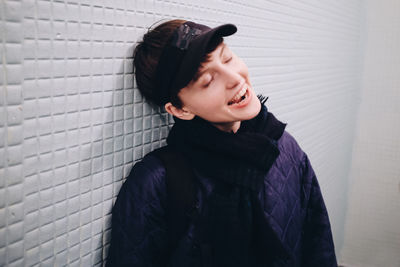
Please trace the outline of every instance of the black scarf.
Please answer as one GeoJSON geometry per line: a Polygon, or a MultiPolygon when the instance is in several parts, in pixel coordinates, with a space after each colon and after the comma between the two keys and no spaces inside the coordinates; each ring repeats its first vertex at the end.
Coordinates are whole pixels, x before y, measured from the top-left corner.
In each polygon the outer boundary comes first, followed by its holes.
{"type": "Polygon", "coordinates": [[[265,263],[275,256],[285,255],[285,249],[268,225],[264,217],[262,207],[257,197],[259,192],[263,187],[264,180],[267,173],[279,154],[276,143],[281,136],[286,125],[276,119],[267,109],[262,100],[262,107],[260,112],[254,119],[243,121],[237,133],[230,133],[219,130],[209,122],[197,117],[190,121],[186,121],[175,118],[175,123],[171,130],[167,139],[167,143],[182,152],[192,165],[196,171],[217,180],[216,187],[209,199],[209,207],[208,215],[202,225],[207,225],[202,243],[207,243],[210,250],[210,256],[214,266],[247,266],[254,265],[255,261],[265,263]]]}

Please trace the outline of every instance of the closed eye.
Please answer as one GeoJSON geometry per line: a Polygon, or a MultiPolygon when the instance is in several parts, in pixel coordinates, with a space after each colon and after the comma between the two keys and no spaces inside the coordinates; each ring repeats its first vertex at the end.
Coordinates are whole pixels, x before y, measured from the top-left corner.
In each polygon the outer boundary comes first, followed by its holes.
{"type": "Polygon", "coordinates": [[[229,63],[232,59],[233,57],[232,56],[230,57],[223,62],[225,63],[229,63]]]}
{"type": "Polygon", "coordinates": [[[204,73],[199,81],[200,86],[204,88],[208,87],[210,85],[214,78],[214,75],[209,72],[205,72],[207,73],[204,73]]]}
{"type": "Polygon", "coordinates": [[[210,82],[206,82],[208,83],[202,85],[203,88],[207,88],[212,82],[214,79],[212,78],[208,81],[210,82]]]}

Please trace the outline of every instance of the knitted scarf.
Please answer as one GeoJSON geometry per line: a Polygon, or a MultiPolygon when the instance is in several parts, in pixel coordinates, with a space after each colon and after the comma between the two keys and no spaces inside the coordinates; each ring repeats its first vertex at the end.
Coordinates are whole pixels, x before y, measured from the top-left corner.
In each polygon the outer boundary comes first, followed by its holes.
{"type": "Polygon", "coordinates": [[[224,132],[218,129],[209,122],[197,117],[190,121],[186,121],[175,118],[175,123],[171,130],[167,139],[167,143],[183,153],[196,171],[215,180],[215,188],[207,201],[209,209],[207,215],[201,224],[205,225],[202,243],[206,243],[210,249],[208,261],[212,262],[212,266],[256,266],[256,262],[269,262],[271,257],[285,255],[285,249],[278,238],[267,224],[258,195],[264,184],[264,180],[267,173],[279,154],[277,146],[277,141],[281,136],[286,125],[276,119],[267,109],[262,100],[262,108],[258,115],[249,121],[242,121],[239,130],[235,133],[224,132]]]}

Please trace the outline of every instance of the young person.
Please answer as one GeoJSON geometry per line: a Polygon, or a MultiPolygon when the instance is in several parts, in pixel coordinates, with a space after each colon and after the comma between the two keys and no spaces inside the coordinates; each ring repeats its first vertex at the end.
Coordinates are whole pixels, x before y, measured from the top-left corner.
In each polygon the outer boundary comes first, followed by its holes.
{"type": "Polygon", "coordinates": [[[150,101],[162,107],[174,117],[175,123],[167,138],[168,149],[182,156],[175,159],[174,166],[188,167],[194,176],[172,173],[157,153],[150,153],[135,165],[120,191],[112,213],[112,235],[107,262],[108,266],[285,266],[325,267],[337,266],[329,219],[317,180],[306,154],[301,149],[293,137],[284,130],[286,125],[278,120],[267,109],[264,98],[256,96],[250,80],[247,66],[224,42],[222,38],[236,33],[236,26],[227,24],[214,28],[188,21],[174,20],[164,23],[146,33],[134,52],[135,75],[139,90],[150,101]],[[193,179],[193,193],[183,186],[181,191],[173,191],[168,187],[170,176],[184,176],[184,180],[178,181],[179,186],[193,179]],[[193,195],[193,207],[185,218],[178,217],[177,204],[187,201],[183,194],[193,195]],[[174,196],[176,204],[169,204],[174,196]]]}

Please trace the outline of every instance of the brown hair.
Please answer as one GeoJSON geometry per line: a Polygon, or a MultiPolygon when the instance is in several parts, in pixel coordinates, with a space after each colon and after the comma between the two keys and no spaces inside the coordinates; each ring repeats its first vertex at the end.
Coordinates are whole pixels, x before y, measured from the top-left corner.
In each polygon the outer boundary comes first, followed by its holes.
{"type": "MultiPolygon", "coordinates": [[[[147,33],[143,35],[143,40],[138,43],[134,51],[134,66],[136,82],[139,90],[145,98],[149,100],[158,106],[162,105],[158,100],[158,92],[155,79],[156,79],[156,69],[164,47],[168,44],[176,28],[177,28],[187,21],[184,20],[176,19],[162,23],[153,29],[149,29],[147,33]]],[[[223,40],[222,37],[211,43],[207,51],[202,60],[202,64],[208,60],[208,54],[216,49],[223,40]]],[[[182,103],[178,96],[179,91],[171,93],[170,100],[175,107],[182,108],[182,103]]]]}

